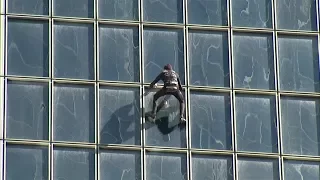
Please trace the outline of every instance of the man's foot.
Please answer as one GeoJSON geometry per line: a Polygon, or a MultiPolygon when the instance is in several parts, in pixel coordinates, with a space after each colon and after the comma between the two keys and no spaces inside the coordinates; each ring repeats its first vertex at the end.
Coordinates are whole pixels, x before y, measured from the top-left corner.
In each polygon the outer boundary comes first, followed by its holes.
{"type": "Polygon", "coordinates": [[[187,120],[183,117],[180,117],[180,121],[181,123],[185,123],[186,121],[187,120]]]}

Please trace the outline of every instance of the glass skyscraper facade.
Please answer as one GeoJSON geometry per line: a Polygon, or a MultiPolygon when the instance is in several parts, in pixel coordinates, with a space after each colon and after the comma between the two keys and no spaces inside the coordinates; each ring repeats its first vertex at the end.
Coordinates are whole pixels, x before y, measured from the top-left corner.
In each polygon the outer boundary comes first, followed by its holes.
{"type": "Polygon", "coordinates": [[[2,180],[197,180],[320,180],[320,138],[319,29],[319,0],[0,0],[1,7],[0,30],[0,141],[0,172],[2,180]],[[179,106],[174,96],[169,99],[169,106],[159,112],[158,121],[154,124],[146,121],[143,114],[151,109],[152,92],[147,88],[166,63],[171,63],[182,79],[186,104],[187,124],[178,127],[179,106]]]}

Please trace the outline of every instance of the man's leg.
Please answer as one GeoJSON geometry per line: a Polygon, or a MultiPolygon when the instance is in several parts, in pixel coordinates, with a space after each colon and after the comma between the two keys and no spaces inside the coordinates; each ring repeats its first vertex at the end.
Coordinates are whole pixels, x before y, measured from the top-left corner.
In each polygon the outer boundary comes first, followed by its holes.
{"type": "Polygon", "coordinates": [[[156,114],[157,105],[156,102],[160,97],[165,95],[165,89],[163,88],[161,89],[157,92],[154,94],[153,99],[153,104],[152,111],[151,115],[153,119],[155,118],[156,114]]]}
{"type": "Polygon", "coordinates": [[[175,90],[177,91],[172,92],[172,96],[173,94],[178,100],[180,104],[180,117],[181,121],[185,121],[184,122],[186,121],[184,114],[185,110],[185,104],[183,95],[180,90],[175,90]]]}

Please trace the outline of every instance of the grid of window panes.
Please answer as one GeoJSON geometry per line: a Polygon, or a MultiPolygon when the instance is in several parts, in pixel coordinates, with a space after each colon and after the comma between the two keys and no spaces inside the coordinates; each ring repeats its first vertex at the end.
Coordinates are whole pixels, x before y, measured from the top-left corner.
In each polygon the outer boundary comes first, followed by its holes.
{"type": "Polygon", "coordinates": [[[255,180],[259,179],[278,180],[320,180],[320,138],[319,29],[319,0],[121,0],[0,0],[1,9],[1,57],[0,84],[1,144],[1,179],[6,180],[36,179],[101,180],[119,179],[126,180],[142,179],[147,180],[255,180]],[[142,113],[151,110],[153,92],[146,94],[148,85],[168,62],[172,65],[182,78],[187,107],[187,126],[178,126],[179,104],[174,98],[169,99],[169,106],[159,112],[157,123],[153,124],[145,120],[142,113]]]}

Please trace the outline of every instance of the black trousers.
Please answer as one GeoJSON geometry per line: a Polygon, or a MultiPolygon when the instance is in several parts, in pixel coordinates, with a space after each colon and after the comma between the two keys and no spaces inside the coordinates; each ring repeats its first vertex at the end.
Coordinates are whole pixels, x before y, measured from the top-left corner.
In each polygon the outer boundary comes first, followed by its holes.
{"type": "Polygon", "coordinates": [[[159,91],[154,94],[153,103],[153,108],[152,113],[155,114],[156,112],[156,101],[161,97],[167,95],[171,95],[175,96],[175,98],[179,101],[180,105],[180,117],[184,117],[185,105],[184,99],[183,95],[179,89],[176,89],[163,87],[163,88],[159,90],[159,91]]]}

